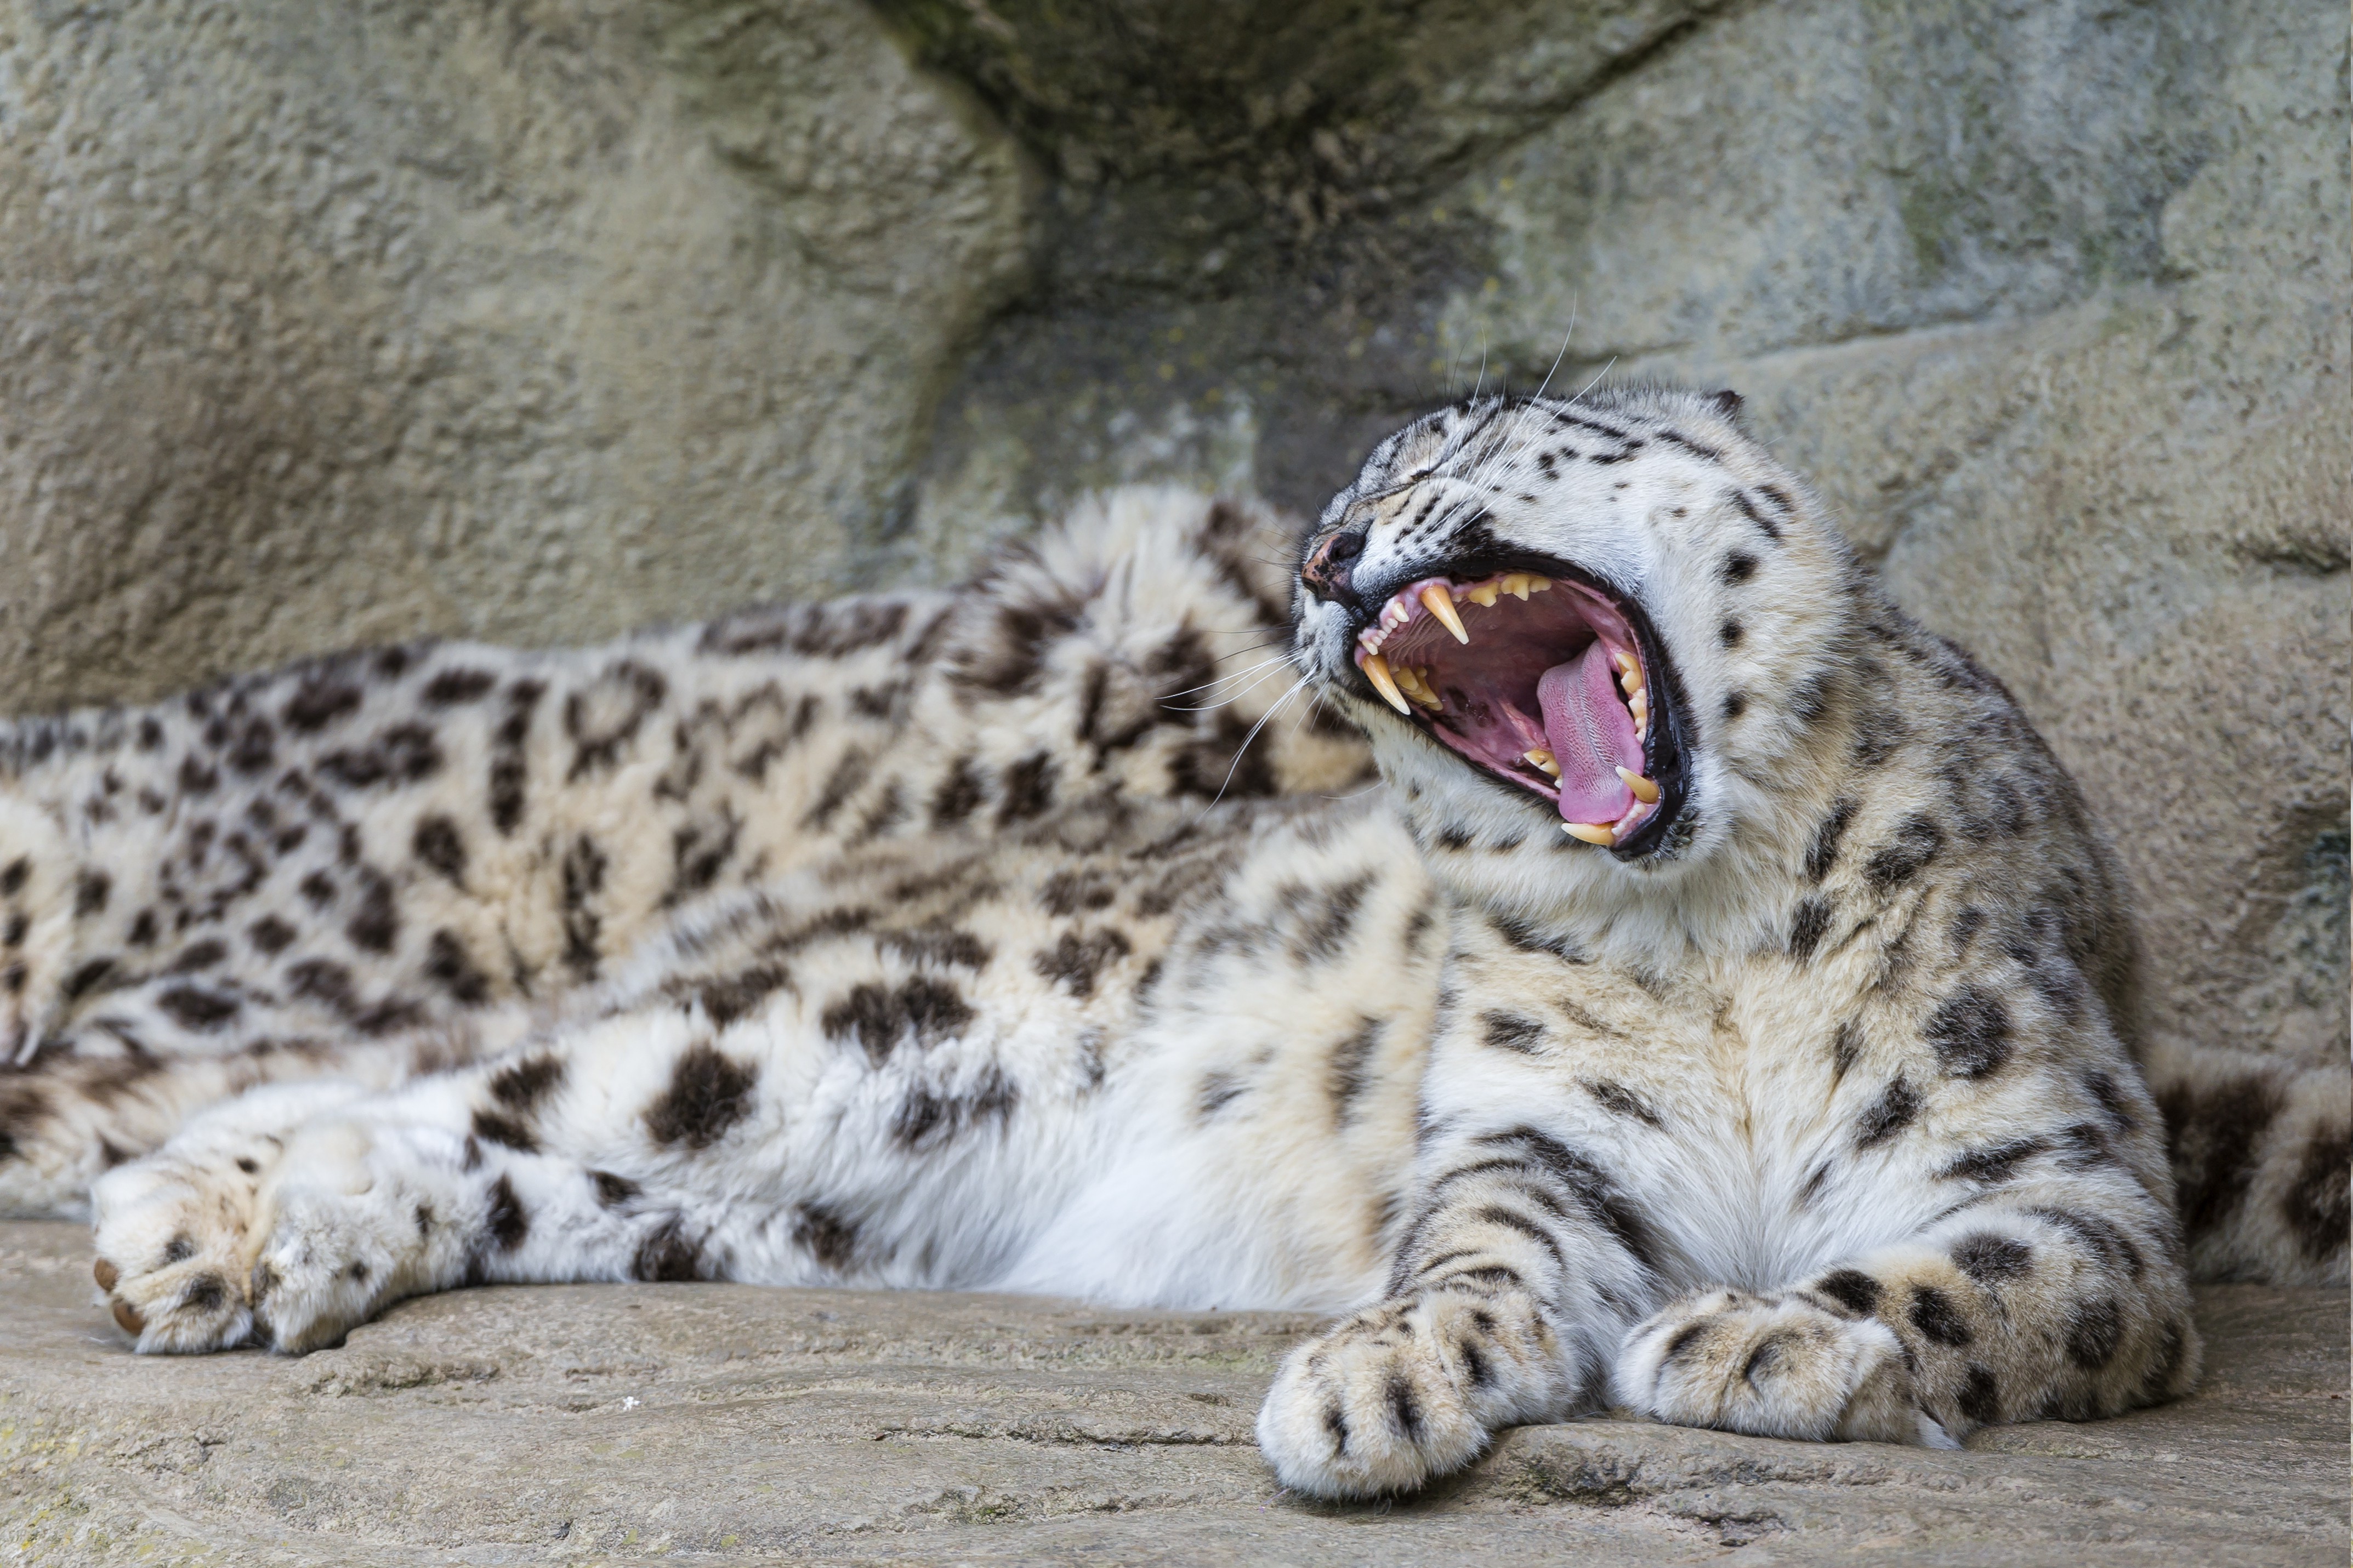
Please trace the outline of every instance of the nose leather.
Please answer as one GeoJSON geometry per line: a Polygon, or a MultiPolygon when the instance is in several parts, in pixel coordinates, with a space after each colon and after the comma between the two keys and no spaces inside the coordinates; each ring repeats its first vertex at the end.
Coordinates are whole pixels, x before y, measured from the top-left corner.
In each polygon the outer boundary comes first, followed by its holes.
{"type": "Polygon", "coordinates": [[[1301,579],[1311,594],[1324,600],[1359,608],[1360,602],[1352,585],[1353,563],[1361,553],[1365,541],[1363,530],[1343,528],[1319,545],[1301,570],[1301,579]]]}

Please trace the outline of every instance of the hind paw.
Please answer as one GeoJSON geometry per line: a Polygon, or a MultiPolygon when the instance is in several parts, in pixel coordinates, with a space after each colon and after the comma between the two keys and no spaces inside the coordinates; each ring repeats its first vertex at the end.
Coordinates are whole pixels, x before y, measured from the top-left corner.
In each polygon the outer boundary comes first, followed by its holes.
{"type": "Polygon", "coordinates": [[[353,1093],[337,1086],[309,1085],[257,1092],[195,1121],[157,1153],[111,1171],[94,1186],[96,1280],[116,1323],[147,1353],[199,1353],[254,1343],[296,1352],[332,1343],[406,1284],[417,1248],[414,1221],[403,1214],[404,1237],[375,1211],[385,1207],[369,1134],[357,1122],[327,1114],[353,1093]]]}

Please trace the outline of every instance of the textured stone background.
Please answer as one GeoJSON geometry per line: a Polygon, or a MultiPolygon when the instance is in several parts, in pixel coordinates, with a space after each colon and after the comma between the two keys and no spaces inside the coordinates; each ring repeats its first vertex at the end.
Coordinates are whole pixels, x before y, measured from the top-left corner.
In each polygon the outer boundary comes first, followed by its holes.
{"type": "Polygon", "coordinates": [[[1475,381],[1532,387],[1567,343],[1556,381],[1666,374],[1734,385],[1915,611],[1975,647],[2020,694],[2114,830],[2142,898],[2155,1036],[2339,1065],[2346,1058],[2353,220],[2348,220],[2347,13],[2335,0],[513,0],[501,4],[0,0],[0,708],[151,697],[225,669],[419,630],[556,643],[775,596],[956,573],[1085,485],[1171,476],[1314,508],[1385,426],[1475,381]]]}

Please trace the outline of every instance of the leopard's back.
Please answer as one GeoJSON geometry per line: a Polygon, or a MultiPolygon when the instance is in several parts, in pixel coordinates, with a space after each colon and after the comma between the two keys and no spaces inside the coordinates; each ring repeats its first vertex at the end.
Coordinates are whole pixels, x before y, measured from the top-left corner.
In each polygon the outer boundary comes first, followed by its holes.
{"type": "Polygon", "coordinates": [[[1241,742],[1288,687],[1261,668],[1280,622],[1284,524],[1259,508],[1139,489],[1094,501],[961,590],[865,596],[754,612],[590,648],[540,652],[428,642],[343,655],[215,685],[158,707],[19,721],[0,733],[0,1203],[16,1213],[70,1212],[96,1172],[154,1145],[193,1108],[260,1082],[332,1072],[382,1085],[504,1047],[697,905],[894,840],[995,842],[1082,803],[1252,798],[1351,785],[1367,768],[1353,735],[1293,706],[1245,750],[1241,742]]]}

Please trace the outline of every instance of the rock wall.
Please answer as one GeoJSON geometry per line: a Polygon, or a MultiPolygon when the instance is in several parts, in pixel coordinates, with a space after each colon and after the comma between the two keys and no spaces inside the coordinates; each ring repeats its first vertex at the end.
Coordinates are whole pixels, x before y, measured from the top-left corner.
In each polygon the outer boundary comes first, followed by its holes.
{"type": "Polygon", "coordinates": [[[918,71],[856,0],[523,0],[497,4],[0,0],[0,702],[13,709],[159,694],[211,674],[348,643],[435,632],[541,643],[582,640],[744,600],[828,591],[856,579],[906,505],[906,476],[959,348],[1023,278],[1026,190],[1018,149],[965,93],[918,71]]]}
{"type": "Polygon", "coordinates": [[[1387,426],[1467,385],[1667,374],[1736,386],[1915,613],[1971,645],[2009,681],[2090,793],[2139,889],[2154,1037],[2341,1068],[2348,1046],[2348,502],[2353,502],[2353,217],[2348,217],[2347,16],[2324,0],[1302,0],[1280,10],[1233,0],[523,1],[490,7],[0,0],[0,703],[16,710],[153,695],[226,669],[420,630],[555,643],[754,600],[903,578],[946,579],[1088,485],[1147,477],[1250,489],[1313,510],[1387,426]]]}

